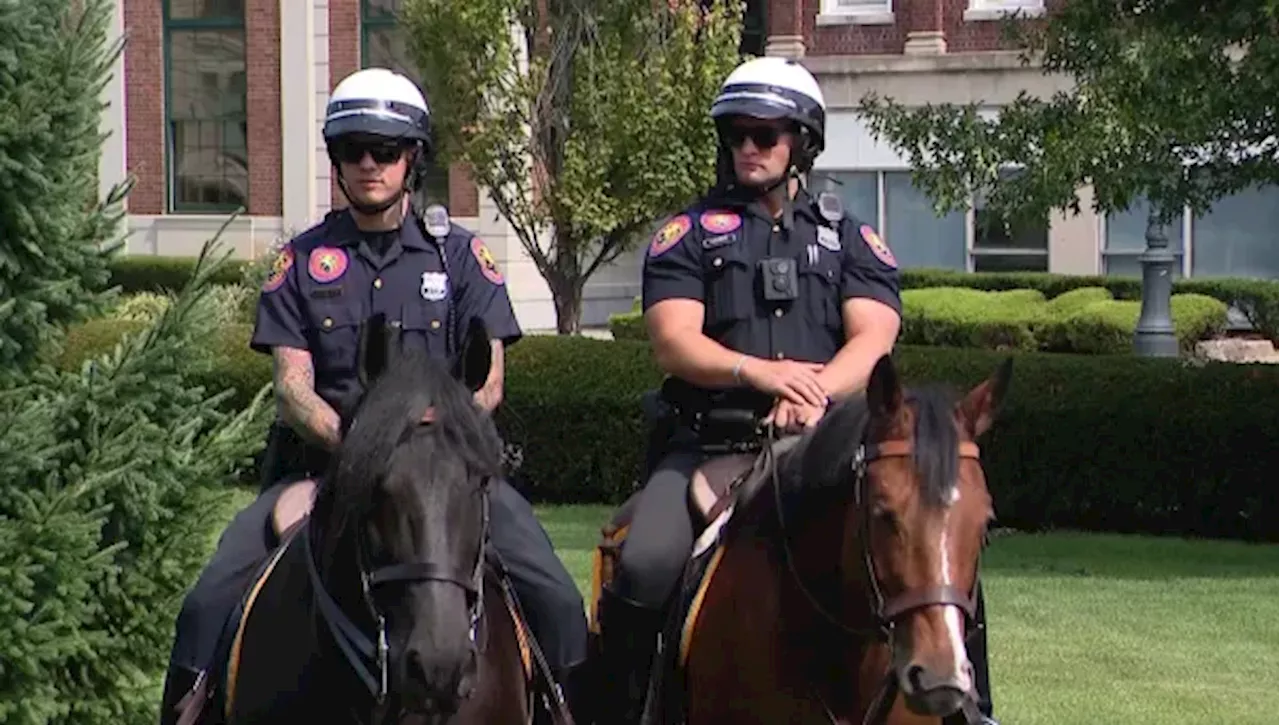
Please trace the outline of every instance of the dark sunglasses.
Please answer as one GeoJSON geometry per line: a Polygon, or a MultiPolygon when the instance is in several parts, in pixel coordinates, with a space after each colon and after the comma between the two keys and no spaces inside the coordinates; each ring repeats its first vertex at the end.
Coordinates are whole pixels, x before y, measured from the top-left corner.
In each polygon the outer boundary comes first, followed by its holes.
{"type": "Polygon", "coordinates": [[[374,162],[381,165],[389,164],[398,160],[406,149],[407,145],[397,142],[366,142],[349,141],[338,144],[334,149],[334,155],[339,161],[354,164],[359,163],[367,152],[374,162]]]}
{"type": "Polygon", "coordinates": [[[764,150],[774,147],[778,142],[784,130],[774,126],[755,126],[751,127],[737,126],[729,126],[724,133],[725,140],[731,149],[740,147],[747,138],[751,139],[755,147],[764,150]]]}

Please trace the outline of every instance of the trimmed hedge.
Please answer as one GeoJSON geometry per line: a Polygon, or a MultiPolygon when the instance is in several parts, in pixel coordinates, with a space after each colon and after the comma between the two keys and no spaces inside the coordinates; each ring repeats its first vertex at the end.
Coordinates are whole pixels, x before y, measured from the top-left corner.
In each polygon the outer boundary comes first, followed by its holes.
{"type": "MultiPolygon", "coordinates": [[[[1079,288],[1048,301],[1039,290],[980,291],[968,288],[942,287],[904,290],[902,294],[904,310],[900,343],[974,348],[1100,354],[1125,354],[1133,351],[1133,332],[1140,314],[1140,302],[1114,300],[1107,290],[1099,287],[1079,288]]],[[[1179,294],[1172,296],[1171,309],[1178,341],[1184,352],[1191,352],[1198,341],[1205,339],[1226,328],[1227,305],[1211,297],[1195,294],[1179,294]]]]}
{"type": "MultiPolygon", "coordinates": [[[[1059,527],[1277,541],[1277,397],[1280,393],[1275,365],[1188,362],[1124,356],[1017,353],[1008,407],[983,444],[984,464],[1002,525],[1026,529],[1059,527]]],[[[662,381],[646,344],[548,336],[527,338],[508,352],[507,399],[497,418],[507,440],[523,448],[521,475],[536,500],[551,502],[621,501],[634,487],[647,439],[639,398],[662,381]]],[[[968,389],[992,373],[1005,355],[989,351],[901,346],[894,355],[909,382],[937,381],[968,389]]],[[[270,380],[270,359],[247,350],[248,327],[229,328],[218,344],[218,369],[209,382],[234,387],[241,402],[270,380]]],[[[71,331],[76,347],[64,354],[63,365],[77,365],[77,358],[109,343],[119,322],[96,321],[71,331]]]]}
{"type": "MultiPolygon", "coordinates": [[[[109,286],[120,286],[123,295],[146,292],[161,293],[178,291],[188,282],[195,264],[195,257],[145,255],[117,256],[109,262],[110,277],[109,286]]],[[[255,263],[244,260],[227,260],[211,277],[212,284],[238,284],[244,281],[246,268],[255,263]]]]}
{"type": "MultiPolygon", "coordinates": [[[[903,290],[933,287],[961,287],[991,291],[1019,289],[1036,289],[1050,299],[1079,288],[1102,287],[1111,293],[1115,299],[1141,301],[1142,280],[1137,277],[1056,274],[1052,273],[974,273],[935,269],[910,269],[899,271],[903,290]]],[[[1280,343],[1280,285],[1277,281],[1240,278],[1195,278],[1173,280],[1173,294],[1192,293],[1212,297],[1237,308],[1257,330],[1274,344],[1280,343]]]]}

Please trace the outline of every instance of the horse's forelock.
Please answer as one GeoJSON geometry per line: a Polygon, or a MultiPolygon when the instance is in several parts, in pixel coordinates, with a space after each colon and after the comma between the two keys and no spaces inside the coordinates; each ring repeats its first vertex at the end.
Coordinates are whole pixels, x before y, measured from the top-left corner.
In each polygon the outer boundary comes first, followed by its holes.
{"type": "MultiPolygon", "coordinates": [[[[441,364],[421,354],[410,353],[398,357],[371,387],[357,408],[355,423],[349,428],[325,482],[320,486],[313,511],[326,532],[336,534],[343,529],[351,517],[367,514],[376,491],[390,478],[392,464],[413,467],[413,481],[430,477],[433,466],[422,466],[421,455],[393,456],[402,445],[428,449],[432,456],[457,458],[464,468],[475,475],[490,476],[500,473],[501,446],[491,422],[477,409],[470,394],[441,364]],[[417,431],[428,408],[434,408],[434,419],[423,432],[417,431]]],[[[463,484],[472,478],[464,475],[457,480],[432,483],[463,484]]]]}

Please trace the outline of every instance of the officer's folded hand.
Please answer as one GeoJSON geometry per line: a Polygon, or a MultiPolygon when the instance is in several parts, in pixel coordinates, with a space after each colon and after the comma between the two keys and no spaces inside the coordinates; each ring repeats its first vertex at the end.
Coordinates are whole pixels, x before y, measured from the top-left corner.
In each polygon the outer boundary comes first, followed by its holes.
{"type": "Polygon", "coordinates": [[[817,363],[800,362],[791,360],[768,360],[757,358],[748,358],[741,367],[740,375],[743,380],[757,390],[789,401],[796,404],[825,408],[828,397],[828,393],[816,377],[825,366],[817,363]]]}
{"type": "Polygon", "coordinates": [[[785,434],[798,434],[815,427],[827,410],[825,406],[815,406],[804,404],[798,404],[782,399],[777,402],[771,412],[763,421],[767,425],[772,423],[776,429],[785,434]]]}

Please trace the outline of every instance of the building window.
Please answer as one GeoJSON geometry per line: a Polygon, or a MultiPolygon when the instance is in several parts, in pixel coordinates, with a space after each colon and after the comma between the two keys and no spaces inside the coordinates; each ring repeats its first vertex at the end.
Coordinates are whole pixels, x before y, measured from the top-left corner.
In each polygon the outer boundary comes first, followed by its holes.
{"type": "MultiPolygon", "coordinates": [[[[1146,199],[1140,197],[1133,200],[1128,209],[1122,212],[1108,215],[1105,220],[1102,248],[1102,267],[1104,275],[1140,277],[1142,273],[1138,258],[1146,248],[1146,235],[1150,205],[1146,199]]],[[[1186,244],[1185,233],[1185,214],[1163,228],[1171,250],[1177,260],[1174,269],[1175,278],[1182,278],[1186,244]]]]}
{"type": "MultiPolygon", "coordinates": [[[[983,195],[976,195],[973,208],[973,240],[971,252],[973,258],[972,271],[985,272],[1012,272],[1017,271],[1048,272],[1048,251],[1049,223],[1047,213],[1043,218],[1028,222],[1014,222],[987,209],[983,195]]],[[[1014,170],[1001,171],[1001,177],[1008,178],[1019,172],[1014,170]]]]}
{"type": "Polygon", "coordinates": [[[941,217],[937,215],[928,196],[914,185],[910,172],[895,171],[883,173],[884,220],[881,226],[885,240],[902,266],[947,269],[963,271],[967,269],[966,234],[966,214],[962,212],[951,212],[941,217]]]}
{"type": "Polygon", "coordinates": [[[821,0],[821,14],[841,15],[874,14],[892,12],[892,0],[821,0]]]}
{"type": "Polygon", "coordinates": [[[1043,15],[1045,11],[1045,6],[1043,0],[969,0],[962,18],[967,21],[978,20],[993,20],[1002,18],[1015,13],[1020,17],[1035,17],[1043,15]]]}
{"type": "Polygon", "coordinates": [[[167,198],[168,209],[173,212],[228,212],[248,204],[249,181],[246,113],[247,99],[244,9],[244,0],[163,0],[165,75],[167,198]]]}
{"type": "Polygon", "coordinates": [[[1205,215],[1193,217],[1190,224],[1192,242],[1191,253],[1191,275],[1198,277],[1243,277],[1276,280],[1280,264],[1280,248],[1277,218],[1280,207],[1277,185],[1270,184],[1263,187],[1245,190],[1219,200],[1205,215]]]}
{"type": "MultiPolygon", "coordinates": [[[[396,20],[402,6],[402,0],[361,0],[361,64],[362,68],[375,67],[384,67],[406,75],[422,88],[420,74],[410,57],[403,28],[396,20]]],[[[420,208],[430,203],[448,204],[449,195],[448,170],[433,159],[429,163],[427,174],[422,186],[415,195],[414,201],[420,208]]]]}
{"type": "Polygon", "coordinates": [[[820,0],[820,9],[816,19],[817,25],[865,24],[867,25],[892,24],[894,20],[892,0],[820,0]]]}
{"type": "Polygon", "coordinates": [[[818,191],[829,191],[841,197],[847,213],[876,227],[903,268],[937,268],[964,271],[968,269],[966,213],[952,212],[940,217],[935,213],[928,197],[914,185],[909,172],[893,171],[824,171],[814,172],[813,188],[818,191]]]}

